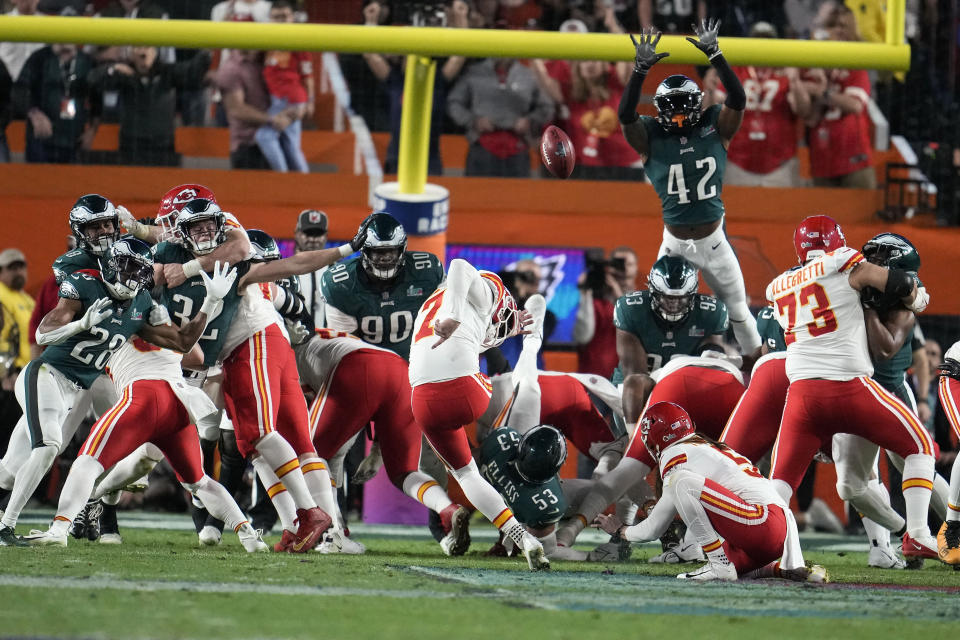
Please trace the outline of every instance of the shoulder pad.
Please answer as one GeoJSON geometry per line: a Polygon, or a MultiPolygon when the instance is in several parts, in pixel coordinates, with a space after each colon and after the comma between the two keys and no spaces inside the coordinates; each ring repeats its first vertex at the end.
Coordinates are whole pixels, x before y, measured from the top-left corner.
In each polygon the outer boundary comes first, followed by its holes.
{"type": "Polygon", "coordinates": [[[59,298],[73,299],[80,300],[80,295],[75,285],[68,280],[66,280],[61,283],[58,293],[59,298]]]}

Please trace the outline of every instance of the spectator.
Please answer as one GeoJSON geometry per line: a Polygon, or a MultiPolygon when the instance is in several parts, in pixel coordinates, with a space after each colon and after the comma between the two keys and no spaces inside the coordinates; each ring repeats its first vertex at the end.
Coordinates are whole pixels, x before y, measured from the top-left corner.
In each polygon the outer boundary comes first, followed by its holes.
{"type": "Polygon", "coordinates": [[[453,87],[447,101],[448,112],[455,124],[467,128],[467,138],[470,144],[466,161],[465,176],[529,177],[530,173],[529,148],[538,137],[541,130],[553,117],[554,109],[552,99],[539,87],[535,74],[516,60],[508,58],[488,58],[469,67],[453,87]]]}
{"type": "MultiPolygon", "coordinates": [[[[385,88],[389,107],[389,130],[391,134],[384,162],[384,172],[390,175],[397,172],[402,107],[405,73],[405,58],[393,56],[385,56],[375,53],[364,53],[363,57],[370,71],[385,88]]],[[[443,172],[439,140],[444,121],[444,111],[448,89],[459,74],[466,59],[460,56],[452,56],[438,63],[439,73],[435,74],[428,158],[428,174],[440,176],[443,172]]],[[[463,0],[454,0],[447,12],[446,24],[456,28],[469,28],[469,5],[463,0]]],[[[363,10],[364,24],[371,27],[381,24],[381,16],[385,9],[379,1],[366,3],[363,10]]]]}
{"type": "Polygon", "coordinates": [[[17,374],[30,360],[29,335],[29,320],[35,304],[33,298],[23,290],[26,283],[27,273],[27,265],[25,256],[19,249],[9,248],[0,252],[0,307],[2,307],[2,329],[0,329],[0,359],[3,365],[3,379],[2,386],[5,391],[12,391],[17,374]]]}
{"type": "Polygon", "coordinates": [[[99,123],[100,103],[99,95],[90,90],[87,78],[94,65],[93,59],[71,44],[54,44],[35,51],[25,63],[17,82],[27,113],[26,160],[32,162],[72,163],[77,161],[79,149],[89,149],[99,123]]]}
{"type": "MultiPolygon", "coordinates": [[[[46,46],[42,43],[0,42],[0,61],[5,65],[11,77],[14,81],[18,78],[22,68],[32,53],[46,46]]],[[[10,16],[36,15],[39,0],[15,0],[13,9],[4,15],[10,16]]]]}
{"type": "MultiPolygon", "coordinates": [[[[292,121],[284,130],[278,130],[268,124],[258,128],[255,138],[269,164],[275,171],[284,172],[291,170],[308,174],[309,168],[301,147],[302,119],[313,117],[315,96],[311,53],[299,51],[293,52],[273,50],[266,53],[263,74],[270,98],[269,115],[285,112],[289,113],[292,121]]],[[[294,18],[293,7],[287,0],[277,0],[272,3],[270,21],[280,23],[292,23],[294,18]]]]}
{"type": "Polygon", "coordinates": [[[121,161],[125,164],[179,166],[179,157],[174,148],[175,121],[178,91],[195,89],[201,86],[210,63],[210,54],[201,52],[188,62],[169,63],[158,61],[158,48],[150,46],[131,47],[129,63],[121,62],[101,66],[91,71],[89,83],[99,91],[118,90],[121,103],[119,145],[121,161]]]}
{"type": "Polygon", "coordinates": [[[707,18],[707,0],[690,0],[683,2],[656,0],[639,0],[638,7],[638,13],[640,25],[643,29],[653,27],[665,33],[687,33],[694,22],[698,23],[707,18]]]}
{"type": "Polygon", "coordinates": [[[924,377],[920,375],[915,365],[912,376],[912,381],[919,410],[922,403],[926,404],[928,408],[924,415],[920,415],[926,429],[930,432],[936,434],[935,425],[935,415],[939,407],[939,400],[938,387],[940,372],[937,367],[943,362],[942,350],[939,343],[935,340],[925,338],[923,344],[927,374],[925,378],[928,382],[925,390],[921,383],[924,377]]]}
{"type": "MultiPolygon", "coordinates": [[[[35,305],[30,317],[28,335],[30,350],[30,360],[37,359],[45,348],[36,343],[36,331],[44,316],[58,304],[59,297],[58,295],[59,287],[56,276],[52,272],[44,282],[36,296],[35,305]]],[[[76,237],[71,234],[67,236],[67,252],[76,249],[77,244],[76,237]]]]}
{"type": "Polygon", "coordinates": [[[602,254],[596,258],[587,257],[587,268],[578,281],[580,296],[573,333],[574,342],[577,346],[578,360],[578,372],[596,374],[609,379],[618,364],[616,345],[616,335],[613,319],[615,301],[620,297],[636,289],[636,280],[638,273],[636,253],[628,247],[618,247],[611,252],[609,261],[603,259],[602,254]]]}
{"type": "MultiPolygon", "coordinates": [[[[100,17],[134,19],[138,18],[155,19],[167,19],[168,15],[163,8],[150,0],[113,0],[96,15],[100,17]]],[[[126,57],[125,47],[115,47],[104,47],[96,57],[100,61],[118,61],[126,57]]],[[[164,47],[158,50],[160,60],[164,62],[173,62],[175,58],[175,50],[171,47],[164,47]]]]}
{"type": "Polygon", "coordinates": [[[6,137],[6,128],[10,121],[12,114],[12,80],[3,61],[0,59],[0,162],[10,162],[10,156],[9,148],[6,137]]]}
{"type": "MultiPolygon", "coordinates": [[[[811,105],[810,98],[796,68],[777,68],[745,66],[732,68],[743,85],[746,96],[746,105],[743,122],[738,133],[732,140],[728,149],[728,163],[724,179],[725,184],[748,186],[789,187],[800,186],[799,163],[797,156],[797,124],[809,116],[811,105]]],[[[778,35],[773,25],[759,21],[750,28],[749,36],[755,38],[774,38],[778,35]]],[[[707,104],[720,104],[727,98],[722,86],[718,85],[711,98],[704,98],[707,104]]]]}
{"type": "Polygon", "coordinates": [[[217,75],[217,84],[221,92],[230,130],[230,152],[231,167],[237,169],[268,169],[269,165],[255,140],[256,130],[263,125],[269,125],[280,132],[293,121],[287,110],[273,115],[268,114],[269,98],[263,79],[259,51],[234,50],[221,65],[217,75]]]}
{"type": "Polygon", "coordinates": [[[267,0],[224,0],[213,7],[209,18],[214,21],[243,21],[266,22],[270,21],[271,2],[267,0]]]}
{"type": "MultiPolygon", "coordinates": [[[[313,209],[308,209],[301,212],[298,217],[294,235],[296,252],[317,250],[326,248],[328,228],[328,215],[322,211],[313,209]]],[[[325,302],[319,287],[320,281],[327,266],[316,271],[298,276],[300,287],[300,291],[313,317],[315,327],[326,327],[325,302]]]]}
{"type": "MultiPolygon", "coordinates": [[[[871,90],[868,72],[864,70],[831,69],[827,73],[819,69],[808,71],[806,87],[814,101],[808,122],[807,140],[810,151],[810,165],[814,186],[876,189],[876,177],[872,162],[867,108],[871,90]]],[[[830,40],[853,41],[858,39],[853,13],[844,6],[836,6],[827,16],[824,26],[830,40]]]]}

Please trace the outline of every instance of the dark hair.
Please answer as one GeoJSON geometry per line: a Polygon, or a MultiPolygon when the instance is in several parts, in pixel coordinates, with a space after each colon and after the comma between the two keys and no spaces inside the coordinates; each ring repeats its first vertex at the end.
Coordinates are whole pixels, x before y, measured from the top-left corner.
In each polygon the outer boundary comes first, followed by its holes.
{"type": "Polygon", "coordinates": [[[295,10],[295,8],[290,0],[274,0],[271,4],[270,10],[279,9],[288,9],[295,10]]]}

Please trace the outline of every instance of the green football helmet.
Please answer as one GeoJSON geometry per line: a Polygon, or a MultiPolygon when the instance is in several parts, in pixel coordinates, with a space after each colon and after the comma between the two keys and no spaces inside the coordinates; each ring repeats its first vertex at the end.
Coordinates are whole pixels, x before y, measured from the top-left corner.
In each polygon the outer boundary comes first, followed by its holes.
{"type": "Polygon", "coordinates": [[[567,457],[566,439],[560,431],[551,425],[537,425],[522,436],[518,448],[517,456],[514,461],[517,472],[526,481],[535,484],[542,484],[552,479],[559,471],[567,457]]]}
{"type": "Polygon", "coordinates": [[[693,308],[699,284],[699,273],[696,267],[681,257],[665,255],[656,261],[649,272],[647,283],[651,298],[651,305],[656,315],[669,324],[676,324],[685,320],[693,308]]]}
{"type": "Polygon", "coordinates": [[[141,240],[131,236],[123,236],[113,243],[106,255],[100,258],[101,277],[104,284],[115,299],[126,300],[132,299],[142,290],[150,290],[153,286],[154,262],[151,247],[141,240]]]}
{"type": "Polygon", "coordinates": [[[247,234],[252,248],[255,254],[254,261],[259,262],[267,262],[280,259],[281,255],[279,247],[274,239],[270,235],[259,229],[248,229],[247,234]]]}
{"type": "Polygon", "coordinates": [[[364,270],[372,277],[379,280],[390,280],[396,277],[402,267],[404,254],[407,244],[407,236],[401,224],[392,216],[383,212],[375,212],[368,217],[367,235],[361,250],[361,259],[364,270]]]}
{"type": "Polygon", "coordinates": [[[226,216],[215,202],[202,198],[195,198],[182,207],[175,223],[177,232],[186,248],[195,255],[204,255],[211,252],[226,241],[226,216]],[[213,221],[214,227],[212,232],[200,231],[199,226],[208,221],[213,221]]]}
{"type": "Polygon", "coordinates": [[[87,194],[79,198],[73,206],[69,215],[70,228],[79,248],[98,256],[106,255],[111,245],[121,237],[119,217],[114,205],[106,198],[98,194],[87,194]],[[88,225],[111,221],[113,225],[113,232],[100,232],[95,235],[88,235],[88,225]]]}
{"type": "Polygon", "coordinates": [[[695,82],[686,76],[677,74],[669,76],[658,85],[653,100],[658,113],[657,121],[669,132],[678,132],[687,131],[700,121],[703,93],[695,82]]]}
{"type": "MultiPolygon", "coordinates": [[[[889,268],[898,268],[917,276],[922,261],[915,246],[906,237],[890,232],[884,232],[873,237],[863,245],[861,252],[870,263],[889,268]]],[[[866,304],[876,309],[888,309],[903,305],[900,299],[868,286],[861,291],[861,300],[866,304]]]]}

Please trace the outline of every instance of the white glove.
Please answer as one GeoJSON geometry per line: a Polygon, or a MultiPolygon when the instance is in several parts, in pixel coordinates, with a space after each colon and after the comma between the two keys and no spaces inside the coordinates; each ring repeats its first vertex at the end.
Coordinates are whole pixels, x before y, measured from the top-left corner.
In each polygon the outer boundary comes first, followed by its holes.
{"type": "Polygon", "coordinates": [[[930,297],[924,286],[918,286],[913,302],[908,305],[909,309],[916,313],[921,313],[925,310],[929,303],[930,297]]]}
{"type": "Polygon", "coordinates": [[[171,323],[171,319],[168,311],[166,307],[156,303],[152,308],[148,317],[148,321],[151,326],[159,326],[171,323]]]}
{"type": "Polygon", "coordinates": [[[353,483],[362,484],[372,479],[380,469],[383,463],[379,442],[374,442],[371,447],[371,450],[367,457],[361,462],[351,479],[353,483]]]}
{"type": "Polygon", "coordinates": [[[112,316],[113,312],[112,307],[112,302],[109,298],[105,297],[97,300],[92,304],[88,308],[78,323],[81,330],[87,330],[112,316]]]}
{"type": "Polygon", "coordinates": [[[221,262],[217,261],[214,266],[212,278],[202,271],[200,273],[206,288],[207,298],[215,300],[222,300],[230,291],[232,286],[236,279],[237,275],[236,269],[231,270],[228,262],[224,262],[221,269],[221,262]]]}
{"type": "Polygon", "coordinates": [[[123,227],[130,233],[136,237],[142,239],[147,235],[146,230],[146,226],[139,222],[126,207],[121,205],[116,207],[116,211],[123,227]]]}
{"type": "Polygon", "coordinates": [[[290,338],[290,344],[293,346],[297,346],[303,344],[311,338],[311,333],[302,323],[285,318],[283,319],[290,338]]]}

